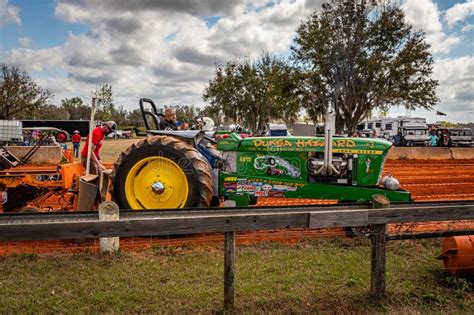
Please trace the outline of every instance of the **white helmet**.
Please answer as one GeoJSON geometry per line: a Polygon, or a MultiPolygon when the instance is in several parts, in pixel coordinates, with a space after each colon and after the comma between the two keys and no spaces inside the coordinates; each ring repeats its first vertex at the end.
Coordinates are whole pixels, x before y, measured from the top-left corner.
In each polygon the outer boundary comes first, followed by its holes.
{"type": "Polygon", "coordinates": [[[215,125],[213,120],[209,117],[203,117],[202,120],[204,123],[203,127],[202,128],[203,131],[210,131],[214,130],[214,125],[215,125]]]}

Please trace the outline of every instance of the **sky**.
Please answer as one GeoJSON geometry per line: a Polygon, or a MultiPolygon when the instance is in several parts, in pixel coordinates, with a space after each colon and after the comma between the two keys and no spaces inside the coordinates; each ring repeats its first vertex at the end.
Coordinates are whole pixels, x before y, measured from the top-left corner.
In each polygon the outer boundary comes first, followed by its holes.
{"type": "MultiPolygon", "coordinates": [[[[159,105],[193,104],[200,107],[205,105],[202,96],[205,87],[213,77],[216,65],[240,58],[256,58],[264,51],[288,57],[296,28],[316,10],[320,10],[324,0],[102,0],[0,0],[0,62],[18,66],[29,73],[41,86],[54,92],[54,104],[60,104],[61,99],[79,96],[88,104],[94,90],[101,84],[107,83],[113,85],[114,103],[130,110],[138,108],[138,100],[143,97],[151,98],[159,105]]],[[[439,82],[437,93],[440,99],[435,111],[418,110],[408,113],[402,108],[396,107],[388,112],[391,116],[406,115],[426,117],[428,121],[445,120],[456,122],[474,122],[474,0],[397,0],[400,4],[413,27],[424,31],[435,61],[433,75],[439,82]],[[447,116],[435,116],[436,110],[447,114],[447,116]]]]}

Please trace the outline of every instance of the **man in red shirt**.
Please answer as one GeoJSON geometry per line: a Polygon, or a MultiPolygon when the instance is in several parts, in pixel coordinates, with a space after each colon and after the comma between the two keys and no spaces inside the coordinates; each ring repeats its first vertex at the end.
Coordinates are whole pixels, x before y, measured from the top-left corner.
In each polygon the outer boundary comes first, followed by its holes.
{"type": "Polygon", "coordinates": [[[74,134],[72,137],[72,141],[73,147],[74,158],[78,158],[80,145],[81,140],[81,136],[79,131],[75,129],[74,134]]]}
{"type": "MultiPolygon", "coordinates": [[[[100,157],[100,150],[103,144],[105,136],[106,135],[116,130],[116,123],[113,121],[108,121],[101,124],[101,126],[95,128],[92,132],[91,151],[90,170],[90,174],[94,174],[98,175],[99,171],[102,171],[106,169],[102,163],[100,157]]],[[[88,148],[89,140],[89,136],[88,136],[81,154],[82,158],[82,163],[86,169],[87,161],[88,148]]]]}

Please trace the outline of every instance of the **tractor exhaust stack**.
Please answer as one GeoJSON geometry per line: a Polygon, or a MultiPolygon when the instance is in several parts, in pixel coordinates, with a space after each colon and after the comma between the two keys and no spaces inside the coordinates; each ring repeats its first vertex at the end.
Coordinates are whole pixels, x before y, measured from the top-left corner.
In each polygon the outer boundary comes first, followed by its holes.
{"type": "Polygon", "coordinates": [[[340,175],[339,171],[334,167],[332,159],[333,155],[332,144],[332,139],[335,132],[335,115],[331,112],[326,113],[325,136],[325,142],[324,159],[324,163],[319,170],[316,171],[316,174],[325,176],[340,175]]]}

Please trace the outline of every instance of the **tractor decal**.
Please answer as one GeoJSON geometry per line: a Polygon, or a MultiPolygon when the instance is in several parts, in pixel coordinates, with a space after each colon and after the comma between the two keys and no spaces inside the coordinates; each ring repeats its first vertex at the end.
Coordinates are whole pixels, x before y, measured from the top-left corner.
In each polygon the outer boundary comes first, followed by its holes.
{"type": "Polygon", "coordinates": [[[255,197],[263,197],[268,196],[268,191],[255,191],[254,194],[255,197]]]}
{"type": "Polygon", "coordinates": [[[382,155],[384,151],[380,150],[363,150],[345,149],[334,149],[333,151],[334,153],[338,153],[357,154],[365,154],[382,155]]]}
{"type": "Polygon", "coordinates": [[[366,163],[366,173],[369,173],[370,171],[370,169],[371,161],[368,157],[365,163],[366,163]]]}
{"type": "MultiPolygon", "coordinates": [[[[324,147],[324,140],[314,139],[298,139],[291,141],[287,139],[256,139],[252,140],[253,144],[256,148],[261,147],[269,147],[290,148],[295,147],[299,148],[312,147],[324,147]]],[[[355,140],[347,139],[333,140],[333,146],[340,148],[352,148],[356,146],[355,140]]]]}
{"type": "Polygon", "coordinates": [[[279,157],[275,156],[257,156],[254,161],[254,168],[261,171],[265,171],[268,175],[275,176],[279,176],[283,175],[290,176],[294,178],[298,178],[301,174],[300,170],[291,164],[287,161],[279,157]]]}
{"type": "Polygon", "coordinates": [[[274,185],[273,188],[275,191],[279,191],[284,192],[288,191],[288,186],[286,185],[274,185]]]}
{"type": "Polygon", "coordinates": [[[0,204],[2,204],[2,205],[6,203],[8,200],[8,195],[6,191],[1,191],[0,194],[0,204]]]}
{"type": "MultiPolygon", "coordinates": [[[[248,138],[236,141],[236,144],[232,150],[237,150],[241,152],[263,152],[261,153],[277,150],[277,152],[323,152],[324,150],[325,141],[323,137],[287,137],[283,138],[269,137],[264,137],[260,138],[248,138]]],[[[334,138],[332,142],[333,153],[358,154],[383,155],[387,152],[391,145],[390,143],[384,140],[375,140],[367,141],[367,139],[357,138],[334,138]]]]}
{"type": "Polygon", "coordinates": [[[270,196],[277,197],[281,197],[287,192],[293,192],[297,191],[298,187],[303,187],[304,184],[293,183],[289,182],[277,181],[273,181],[269,180],[259,181],[259,179],[240,178],[232,177],[226,177],[224,183],[225,193],[246,193],[253,196],[258,197],[270,196]]]}

